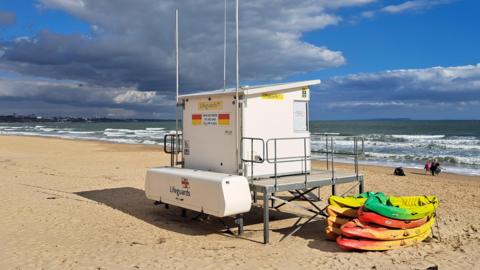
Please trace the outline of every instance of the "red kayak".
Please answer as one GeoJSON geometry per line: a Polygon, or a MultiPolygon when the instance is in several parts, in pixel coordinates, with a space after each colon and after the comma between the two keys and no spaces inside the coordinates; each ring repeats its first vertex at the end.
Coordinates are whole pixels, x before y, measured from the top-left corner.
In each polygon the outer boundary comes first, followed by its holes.
{"type": "Polygon", "coordinates": [[[427,222],[428,216],[423,218],[415,220],[399,220],[385,217],[374,212],[370,212],[365,210],[363,206],[358,210],[358,218],[361,222],[378,224],[379,225],[391,228],[402,229],[406,229],[415,228],[420,226],[427,222]]]}

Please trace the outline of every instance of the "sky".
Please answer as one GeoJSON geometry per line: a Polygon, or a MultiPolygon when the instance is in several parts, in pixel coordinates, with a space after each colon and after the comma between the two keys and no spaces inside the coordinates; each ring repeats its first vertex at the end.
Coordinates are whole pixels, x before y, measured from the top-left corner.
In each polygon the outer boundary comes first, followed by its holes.
{"type": "MultiPolygon", "coordinates": [[[[392,118],[433,119],[480,119],[480,1],[470,0],[335,0],[240,0],[240,76],[242,85],[250,85],[318,79],[323,83],[312,88],[310,109],[311,119],[332,120],[392,118]]],[[[223,32],[224,0],[117,0],[113,1],[81,0],[0,0],[0,114],[34,114],[46,116],[65,116],[170,119],[174,117],[175,67],[174,12],[177,7],[180,13],[180,92],[184,93],[223,88],[223,32]]],[[[235,86],[234,40],[234,0],[228,0],[227,79],[229,86],[235,86]]]]}

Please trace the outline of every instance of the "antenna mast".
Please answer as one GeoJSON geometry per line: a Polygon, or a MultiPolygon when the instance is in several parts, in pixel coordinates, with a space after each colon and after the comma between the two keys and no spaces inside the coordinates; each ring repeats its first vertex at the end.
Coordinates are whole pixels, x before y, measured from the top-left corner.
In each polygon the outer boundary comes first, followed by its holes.
{"type": "Polygon", "coordinates": [[[178,9],[176,9],[175,16],[175,39],[176,45],[175,43],[176,51],[176,122],[175,141],[175,145],[174,149],[175,153],[175,162],[174,166],[177,164],[178,160],[178,153],[177,149],[181,149],[179,147],[179,136],[178,132],[179,126],[178,124],[179,120],[179,110],[178,112],[179,106],[179,41],[178,26],[178,22],[179,14],[178,9]]]}
{"type": "Polygon", "coordinates": [[[224,3],[224,73],[223,71],[224,88],[223,86],[224,92],[226,89],[226,62],[227,58],[226,54],[227,40],[227,0],[225,0],[224,3]]]}
{"type": "Polygon", "coordinates": [[[235,102],[236,122],[235,120],[236,125],[235,129],[236,151],[236,159],[237,169],[240,170],[241,168],[241,164],[239,163],[240,157],[239,158],[240,153],[239,126],[239,104],[240,106],[239,97],[239,92],[240,86],[239,79],[240,81],[239,72],[239,9],[239,0],[235,0],[235,10],[236,32],[236,81],[235,102]]]}

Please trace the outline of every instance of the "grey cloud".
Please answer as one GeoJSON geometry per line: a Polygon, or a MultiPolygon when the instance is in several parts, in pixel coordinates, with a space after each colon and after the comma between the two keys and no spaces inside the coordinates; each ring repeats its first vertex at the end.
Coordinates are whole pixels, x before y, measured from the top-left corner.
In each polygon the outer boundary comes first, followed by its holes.
{"type": "Polygon", "coordinates": [[[158,94],[152,91],[139,91],[135,88],[125,87],[115,88],[96,85],[91,85],[83,82],[67,81],[56,81],[48,79],[29,78],[21,77],[22,78],[10,79],[0,78],[0,104],[8,103],[20,105],[19,112],[22,104],[30,102],[33,104],[49,104],[54,108],[60,109],[67,107],[88,113],[91,108],[102,108],[101,111],[106,112],[122,112],[119,116],[125,115],[125,112],[131,112],[136,115],[151,118],[154,113],[158,113],[158,108],[170,109],[174,106],[174,102],[164,95],[158,94]]]}
{"type": "MultiPolygon", "coordinates": [[[[183,91],[218,88],[222,85],[223,47],[223,1],[162,1],[146,0],[134,2],[129,0],[109,1],[79,0],[43,0],[39,2],[42,9],[61,9],[91,24],[92,33],[88,36],[72,35],[61,35],[44,30],[34,37],[4,44],[7,49],[0,59],[0,69],[17,71],[23,74],[59,79],[80,80],[91,84],[116,87],[137,85],[140,90],[154,90],[165,93],[171,93],[174,86],[174,55],[173,24],[175,7],[180,9],[181,82],[183,91]]],[[[243,81],[265,81],[285,78],[292,75],[341,65],[346,62],[341,52],[306,43],[301,40],[303,32],[322,28],[339,23],[342,19],[334,13],[340,8],[365,4],[370,0],[322,1],[305,0],[299,1],[278,0],[274,1],[241,1],[240,32],[241,77],[243,81]]],[[[233,84],[233,1],[229,1],[229,53],[228,66],[229,82],[233,84]]]]}

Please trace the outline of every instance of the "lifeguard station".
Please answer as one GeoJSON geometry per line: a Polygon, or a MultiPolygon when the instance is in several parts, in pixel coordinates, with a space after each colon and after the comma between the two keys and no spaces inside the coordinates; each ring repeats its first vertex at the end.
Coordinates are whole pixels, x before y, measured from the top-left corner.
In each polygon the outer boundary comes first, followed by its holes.
{"type": "MultiPolygon", "coordinates": [[[[269,243],[269,213],[271,208],[277,209],[298,199],[307,201],[311,207],[307,210],[314,214],[306,223],[319,215],[324,215],[323,211],[315,202],[320,199],[312,191],[324,186],[331,186],[333,195],[337,184],[357,182],[361,193],[363,189],[363,177],[358,170],[358,157],[363,151],[363,145],[358,138],[353,138],[353,152],[344,154],[353,155],[355,170],[351,173],[336,172],[334,168],[334,156],[341,153],[335,151],[333,137],[327,134],[315,135],[324,137],[324,148],[317,154],[325,154],[326,170],[312,170],[311,139],[309,129],[309,104],[312,87],[320,84],[320,80],[315,80],[266,85],[240,87],[238,71],[238,38],[237,40],[237,84],[236,88],[178,95],[178,60],[177,64],[177,116],[182,114],[182,121],[175,133],[167,134],[164,139],[164,150],[171,155],[171,167],[153,168],[148,170],[145,185],[146,196],[157,202],[219,217],[236,216],[240,234],[243,230],[242,214],[250,211],[252,203],[256,203],[258,195],[262,197],[264,232],[264,243],[269,243]],[[289,192],[292,196],[288,201],[275,196],[276,192],[289,192]]],[[[238,5],[237,7],[237,26],[238,24],[238,5]]]]}

